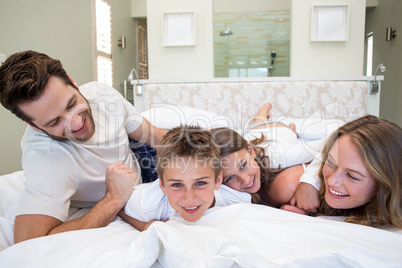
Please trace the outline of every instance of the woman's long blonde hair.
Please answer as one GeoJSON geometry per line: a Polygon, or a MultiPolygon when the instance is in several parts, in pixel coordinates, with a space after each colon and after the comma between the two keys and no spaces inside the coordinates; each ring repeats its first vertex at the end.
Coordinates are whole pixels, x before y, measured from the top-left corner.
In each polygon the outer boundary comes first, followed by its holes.
{"type": "Polygon", "coordinates": [[[382,226],[390,224],[398,228],[402,228],[402,130],[398,125],[383,119],[371,115],[367,115],[348,123],[341,127],[329,137],[322,153],[322,163],[319,172],[319,176],[321,179],[321,186],[319,194],[321,205],[319,210],[320,214],[326,215],[347,216],[345,221],[370,226],[382,226]],[[325,200],[325,185],[322,171],[324,164],[328,157],[328,154],[336,140],[343,135],[349,135],[353,143],[357,148],[366,168],[369,172],[377,181],[377,190],[376,194],[370,202],[360,207],[349,209],[335,209],[329,206],[325,200]]]}

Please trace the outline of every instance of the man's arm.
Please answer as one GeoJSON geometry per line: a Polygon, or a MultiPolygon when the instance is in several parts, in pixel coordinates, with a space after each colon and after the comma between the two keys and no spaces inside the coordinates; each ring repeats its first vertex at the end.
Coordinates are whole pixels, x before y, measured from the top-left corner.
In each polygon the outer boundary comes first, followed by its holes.
{"type": "Polygon", "coordinates": [[[149,145],[154,148],[156,148],[160,143],[162,139],[163,135],[165,135],[168,130],[155,127],[148,121],[144,118],[141,124],[138,128],[138,129],[133,132],[128,134],[129,137],[133,139],[142,143],[145,143],[149,145]]]}
{"type": "Polygon", "coordinates": [[[17,243],[34,238],[68,231],[93,228],[103,227],[110,223],[115,218],[117,214],[124,206],[132,193],[136,177],[136,173],[127,165],[121,162],[117,162],[108,166],[106,173],[106,192],[105,197],[96,204],[93,208],[80,218],[69,221],[64,223],[57,219],[46,215],[20,215],[16,217],[14,228],[14,242],[17,243]]]}

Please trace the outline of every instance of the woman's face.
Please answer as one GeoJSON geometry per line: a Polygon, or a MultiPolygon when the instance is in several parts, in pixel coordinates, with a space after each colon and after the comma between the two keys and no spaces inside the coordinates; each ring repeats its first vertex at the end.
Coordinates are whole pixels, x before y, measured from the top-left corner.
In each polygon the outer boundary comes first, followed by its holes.
{"type": "Polygon", "coordinates": [[[325,199],[329,206],[338,209],[348,209],[358,207],[368,203],[372,199],[376,192],[377,188],[377,183],[374,177],[370,174],[365,166],[356,146],[352,142],[350,135],[343,135],[335,141],[331,149],[322,171],[326,188],[325,199]]]}
{"type": "Polygon", "coordinates": [[[226,156],[222,158],[223,183],[228,186],[236,190],[249,193],[256,193],[260,189],[261,185],[261,174],[259,166],[254,159],[256,155],[254,151],[250,145],[247,149],[245,148],[239,151],[226,156]]]}

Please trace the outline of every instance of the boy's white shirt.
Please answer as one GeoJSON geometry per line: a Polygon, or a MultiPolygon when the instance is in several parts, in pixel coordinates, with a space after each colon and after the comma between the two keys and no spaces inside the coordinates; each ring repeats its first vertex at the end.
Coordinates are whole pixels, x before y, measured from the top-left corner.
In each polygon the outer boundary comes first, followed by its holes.
{"type": "MultiPolygon", "coordinates": [[[[125,213],[129,216],[143,222],[148,222],[152,220],[158,220],[169,219],[171,215],[175,215],[176,218],[179,215],[170,205],[166,196],[160,188],[159,183],[159,178],[156,181],[135,186],[135,188],[125,207],[125,213]]],[[[251,195],[247,193],[234,190],[226,185],[221,185],[219,189],[214,191],[215,199],[215,206],[213,207],[226,206],[232,204],[244,202],[251,203],[251,195]]]]}

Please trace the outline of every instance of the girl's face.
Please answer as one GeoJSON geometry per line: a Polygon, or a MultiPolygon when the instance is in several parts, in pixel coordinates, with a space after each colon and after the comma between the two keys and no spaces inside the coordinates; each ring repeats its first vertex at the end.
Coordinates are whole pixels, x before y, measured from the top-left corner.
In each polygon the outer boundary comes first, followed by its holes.
{"type": "Polygon", "coordinates": [[[233,189],[244,192],[251,193],[256,193],[260,189],[261,185],[261,172],[259,166],[255,160],[254,160],[256,156],[255,152],[250,145],[247,149],[245,148],[239,151],[226,156],[222,158],[223,183],[233,189]]]}
{"type": "Polygon", "coordinates": [[[377,188],[377,183],[374,177],[370,174],[365,166],[356,146],[352,142],[350,135],[343,135],[335,141],[331,149],[322,171],[326,188],[325,199],[329,206],[338,209],[348,209],[358,207],[367,204],[372,199],[376,192],[377,188]]]}

